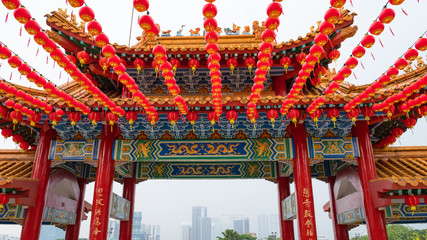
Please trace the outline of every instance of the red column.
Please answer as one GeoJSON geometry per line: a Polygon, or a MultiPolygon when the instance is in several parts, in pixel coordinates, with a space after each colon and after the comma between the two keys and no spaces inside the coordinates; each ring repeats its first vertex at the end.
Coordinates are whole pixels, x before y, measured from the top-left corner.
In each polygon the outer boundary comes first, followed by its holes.
{"type": "Polygon", "coordinates": [[[135,196],[135,190],[136,182],[135,178],[124,178],[123,191],[123,198],[124,198],[130,201],[130,210],[129,221],[121,221],[120,224],[120,231],[119,240],[127,240],[132,239],[133,219],[134,208],[135,196]]]}
{"type": "Polygon", "coordinates": [[[95,183],[93,203],[90,230],[90,240],[106,240],[108,235],[108,228],[112,187],[115,169],[114,162],[112,158],[113,142],[119,133],[117,125],[112,128],[108,125],[104,125],[103,128],[99,151],[97,171],[95,183]]]}
{"type": "Polygon", "coordinates": [[[342,225],[338,224],[336,206],[334,190],[335,178],[335,176],[332,176],[328,178],[329,183],[330,197],[330,212],[333,224],[334,234],[335,240],[349,240],[348,228],[347,225],[342,225]]]}
{"type": "Polygon", "coordinates": [[[363,193],[363,199],[365,211],[368,233],[369,239],[382,240],[388,239],[387,235],[384,215],[384,211],[381,211],[375,208],[374,205],[369,186],[369,181],[377,178],[376,168],[375,163],[372,145],[369,132],[369,127],[366,121],[357,121],[357,122],[353,129],[353,136],[358,137],[360,156],[358,159],[358,171],[363,193]]]}
{"type": "Polygon", "coordinates": [[[82,178],[78,178],[78,184],[80,189],[80,193],[77,205],[76,220],[75,224],[73,225],[68,225],[66,229],[66,233],[65,240],[78,240],[79,238],[79,233],[84,210],[84,203],[86,184],[86,179],[82,178]]]}
{"type": "Polygon", "coordinates": [[[294,234],[293,221],[283,221],[283,214],[281,204],[282,200],[286,199],[291,193],[290,190],[289,178],[287,177],[280,177],[279,161],[278,163],[277,161],[277,175],[278,173],[277,179],[278,193],[279,201],[279,205],[281,233],[281,239],[284,240],[294,240],[294,234]]]}
{"type": "Polygon", "coordinates": [[[42,221],[42,216],[45,205],[47,190],[50,174],[50,165],[51,163],[48,159],[49,150],[51,141],[56,135],[55,131],[44,121],[40,134],[39,140],[36,151],[34,161],[32,173],[31,178],[39,180],[38,189],[34,207],[29,207],[27,210],[22,228],[21,235],[21,240],[34,240],[39,239],[42,221]]]}
{"type": "Polygon", "coordinates": [[[287,92],[286,85],[286,80],[290,77],[285,74],[281,76],[274,76],[273,79],[273,88],[275,92],[276,95],[281,96],[286,96],[287,92]]]}
{"type": "Polygon", "coordinates": [[[295,126],[292,122],[290,125],[290,133],[294,140],[295,150],[295,154],[293,172],[295,182],[296,192],[297,212],[297,216],[299,232],[299,240],[316,240],[317,236],[315,218],[314,204],[312,187],[310,166],[308,156],[306,137],[306,133],[304,124],[298,124],[295,126]]]}

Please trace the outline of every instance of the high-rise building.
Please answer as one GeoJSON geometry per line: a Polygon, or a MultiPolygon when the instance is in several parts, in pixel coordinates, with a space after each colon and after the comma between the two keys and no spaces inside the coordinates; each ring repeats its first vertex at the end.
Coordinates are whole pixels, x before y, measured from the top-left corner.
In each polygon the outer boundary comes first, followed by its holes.
{"type": "Polygon", "coordinates": [[[41,230],[39,237],[39,239],[50,240],[62,239],[65,238],[65,231],[56,227],[57,226],[51,225],[42,225],[41,230]]]}
{"type": "Polygon", "coordinates": [[[142,239],[143,236],[142,231],[142,212],[134,212],[133,217],[132,236],[132,240],[138,240],[142,239]]]}
{"type": "Polygon", "coordinates": [[[231,213],[233,214],[222,214],[220,218],[220,223],[221,229],[220,227],[220,232],[223,232],[228,229],[234,229],[234,219],[238,218],[242,218],[244,216],[241,214],[235,214],[231,213]]]}
{"type": "Polygon", "coordinates": [[[240,234],[246,233],[250,233],[249,226],[249,218],[237,218],[233,220],[234,224],[234,231],[235,231],[240,234]]]}
{"type": "Polygon", "coordinates": [[[207,207],[195,206],[192,208],[192,219],[191,236],[191,240],[201,240],[202,238],[202,218],[207,217],[207,207]]]}
{"type": "Polygon", "coordinates": [[[270,223],[270,233],[268,234],[275,233],[279,235],[280,235],[279,216],[278,214],[277,214],[271,214],[270,217],[269,221],[270,223]]]}
{"type": "Polygon", "coordinates": [[[269,225],[269,217],[266,215],[259,215],[258,218],[258,236],[260,239],[267,238],[270,233],[271,233],[269,225]]]}
{"type": "Polygon", "coordinates": [[[182,240],[191,240],[191,224],[189,223],[182,223],[182,240]]]}
{"type": "Polygon", "coordinates": [[[201,240],[211,240],[211,218],[207,217],[203,217],[201,223],[201,228],[202,232],[201,233],[201,240]]]}
{"type": "Polygon", "coordinates": [[[222,236],[221,231],[220,218],[218,217],[211,217],[211,238],[212,240],[216,240],[218,236],[222,236]]]}

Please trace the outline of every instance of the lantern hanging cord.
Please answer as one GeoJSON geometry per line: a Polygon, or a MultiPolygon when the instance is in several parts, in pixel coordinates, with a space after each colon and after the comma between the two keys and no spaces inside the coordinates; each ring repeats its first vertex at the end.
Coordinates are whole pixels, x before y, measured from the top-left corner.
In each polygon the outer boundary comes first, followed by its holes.
{"type": "MultiPolygon", "coordinates": [[[[407,49],[409,49],[413,48],[417,41],[416,41],[407,49]]],[[[427,29],[423,34],[421,34],[419,38],[417,40],[423,36],[427,33],[427,29]]],[[[398,57],[398,58],[402,58],[406,52],[405,52],[398,57]]],[[[384,75],[387,71],[388,69],[384,71],[381,75],[384,75]]],[[[375,81],[379,79],[378,77],[375,81]]]]}
{"type": "Polygon", "coordinates": [[[133,7],[132,6],[132,10],[131,19],[129,33],[129,40],[128,45],[130,48],[131,36],[132,34],[133,20],[135,8],[133,7]]]}
{"type": "MultiPolygon", "coordinates": [[[[15,52],[9,48],[8,48],[11,52],[23,62],[24,65],[24,63],[27,64],[32,70],[32,71],[36,72],[38,75],[42,76],[44,75],[30,65],[29,66],[28,62],[23,59],[15,52]]],[[[59,86],[57,85],[50,80],[44,77],[43,77],[45,80],[51,83],[57,88],[59,86]]],[[[6,47],[8,46],[2,42],[0,39],[0,43],[6,47]]]]}

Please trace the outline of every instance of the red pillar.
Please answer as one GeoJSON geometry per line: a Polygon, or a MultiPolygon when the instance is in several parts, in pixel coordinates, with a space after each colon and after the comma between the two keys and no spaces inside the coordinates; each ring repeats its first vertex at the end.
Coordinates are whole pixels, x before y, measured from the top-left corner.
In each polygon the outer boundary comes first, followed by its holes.
{"type": "Polygon", "coordinates": [[[21,235],[21,240],[35,240],[39,239],[42,221],[42,216],[44,209],[46,200],[47,190],[50,174],[51,167],[50,166],[51,163],[48,159],[49,150],[51,141],[56,135],[55,131],[44,121],[40,134],[39,140],[36,151],[34,161],[32,173],[31,178],[39,180],[38,189],[34,207],[29,207],[27,210],[22,228],[21,235]]]}
{"type": "Polygon", "coordinates": [[[103,128],[99,151],[97,171],[95,183],[93,203],[90,230],[90,240],[106,240],[108,235],[108,228],[112,187],[115,169],[114,162],[112,158],[113,142],[119,133],[117,125],[112,128],[108,125],[104,125],[103,128]]]}
{"type": "Polygon", "coordinates": [[[68,225],[66,229],[66,233],[65,240],[78,240],[79,238],[79,233],[84,210],[84,203],[86,184],[86,179],[82,178],[78,178],[78,184],[80,189],[80,193],[77,205],[76,220],[75,224],[73,225],[68,225]]]}
{"type": "Polygon", "coordinates": [[[123,198],[124,198],[130,201],[130,209],[129,220],[127,221],[121,221],[120,224],[120,231],[119,240],[127,240],[132,239],[133,219],[134,208],[135,196],[135,190],[136,182],[135,178],[124,178],[123,191],[123,198]]]}
{"type": "Polygon", "coordinates": [[[334,234],[335,240],[349,240],[348,228],[347,225],[344,225],[338,224],[336,206],[334,190],[335,178],[335,176],[332,176],[328,178],[329,183],[330,197],[330,212],[333,224],[334,234]]]}
{"type": "Polygon", "coordinates": [[[290,125],[290,133],[294,140],[295,150],[295,154],[293,170],[293,174],[295,182],[297,209],[297,215],[299,234],[299,240],[317,240],[317,235],[315,219],[314,203],[312,187],[311,176],[310,163],[309,163],[307,147],[305,125],[299,123],[295,126],[292,122],[290,125]]]}
{"type": "Polygon", "coordinates": [[[353,136],[358,137],[360,156],[358,159],[358,171],[363,193],[363,199],[366,217],[367,226],[369,239],[382,240],[388,239],[386,229],[386,225],[384,215],[384,211],[381,211],[375,208],[373,203],[372,194],[369,187],[369,182],[374,179],[377,179],[377,175],[372,145],[369,132],[369,127],[366,121],[357,121],[357,122],[353,129],[353,136]]]}
{"type": "Polygon", "coordinates": [[[286,199],[291,193],[290,190],[289,178],[287,177],[280,177],[279,173],[280,171],[279,166],[279,162],[277,162],[277,175],[278,173],[277,179],[278,193],[279,201],[279,205],[281,233],[281,239],[284,240],[294,240],[294,234],[293,221],[283,221],[283,214],[281,204],[282,200],[286,199]]]}
{"type": "Polygon", "coordinates": [[[274,76],[273,79],[273,88],[275,92],[276,95],[281,96],[286,96],[287,92],[286,85],[286,80],[290,77],[285,74],[281,76],[274,76]]]}

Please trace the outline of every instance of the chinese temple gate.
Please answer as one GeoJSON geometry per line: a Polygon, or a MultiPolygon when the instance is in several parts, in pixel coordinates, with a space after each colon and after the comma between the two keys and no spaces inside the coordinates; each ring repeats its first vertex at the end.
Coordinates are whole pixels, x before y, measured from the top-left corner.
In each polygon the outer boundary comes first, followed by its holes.
{"type": "MultiPolygon", "coordinates": [[[[182,29],[173,37],[170,31],[161,31],[147,14],[138,21],[144,31],[134,46],[111,44],[92,16],[94,12],[80,0],[68,1],[71,6],[80,8],[82,23],[78,24],[75,16],[61,9],[47,15],[48,30],[42,29],[26,18],[26,13],[16,0],[4,5],[14,11],[15,17],[44,49],[74,80],[59,87],[46,80],[4,46],[0,50],[0,58],[17,67],[20,73],[45,90],[35,90],[4,81],[0,83],[2,135],[11,138],[26,151],[0,151],[0,200],[8,199],[0,211],[0,222],[23,224],[21,239],[38,239],[41,224],[53,224],[66,230],[66,240],[78,239],[81,221],[87,219],[85,212],[92,211],[90,222],[90,239],[107,239],[108,218],[112,217],[121,221],[120,239],[131,239],[135,186],[139,182],[152,179],[263,179],[277,183],[281,218],[281,239],[317,239],[312,182],[313,177],[329,183],[331,200],[324,205],[324,211],[329,212],[336,239],[349,239],[348,230],[358,225],[366,223],[370,239],[388,239],[385,226],[394,223],[418,223],[427,221],[427,147],[386,148],[427,113],[426,97],[427,69],[420,54],[427,49],[427,38],[420,38],[411,50],[373,84],[355,86],[344,82],[365,52],[374,42],[381,25],[390,21],[390,12],[382,12],[380,18],[343,67],[338,73],[329,64],[338,58],[341,43],[355,34],[358,28],[352,24],[354,15],[341,7],[346,1],[331,1],[332,7],[325,15],[325,20],[312,28],[308,35],[284,42],[276,41],[274,31],[280,23],[276,21],[282,10],[278,0],[268,6],[266,22],[254,21],[251,27],[217,28],[214,18],[217,10],[212,0],[203,9],[205,31],[191,30],[191,36],[183,36],[182,29]],[[92,205],[84,201],[85,187],[91,180],[96,183],[92,205]],[[112,181],[123,183],[123,196],[112,194],[112,181]],[[289,182],[295,182],[296,192],[290,193],[289,182]],[[298,234],[294,233],[293,220],[298,221],[298,234]]],[[[147,11],[147,1],[134,1],[136,10],[147,11]]]]}

